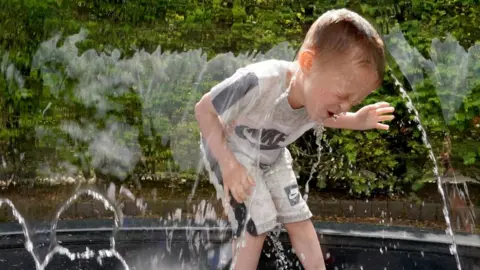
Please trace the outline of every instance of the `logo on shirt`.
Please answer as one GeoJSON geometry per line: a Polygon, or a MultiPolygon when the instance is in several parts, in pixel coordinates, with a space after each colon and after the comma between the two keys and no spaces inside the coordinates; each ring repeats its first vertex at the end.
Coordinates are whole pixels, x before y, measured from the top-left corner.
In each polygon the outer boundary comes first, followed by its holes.
{"type": "Polygon", "coordinates": [[[291,206],[293,206],[299,203],[300,199],[300,194],[299,189],[297,184],[293,184],[295,185],[288,186],[284,189],[290,202],[291,206]]]}
{"type": "Polygon", "coordinates": [[[240,125],[235,128],[235,132],[237,136],[250,142],[253,147],[258,147],[258,141],[260,138],[260,150],[270,150],[282,148],[280,144],[286,140],[287,136],[286,134],[282,132],[275,129],[257,129],[246,127],[248,126],[240,125]]]}

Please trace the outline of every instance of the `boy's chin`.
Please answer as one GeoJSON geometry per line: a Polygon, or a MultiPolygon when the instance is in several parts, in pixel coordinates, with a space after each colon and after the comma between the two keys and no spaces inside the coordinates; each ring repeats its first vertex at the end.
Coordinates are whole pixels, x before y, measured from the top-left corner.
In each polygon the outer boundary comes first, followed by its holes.
{"type": "Polygon", "coordinates": [[[324,117],[320,117],[310,118],[318,124],[323,124],[324,121],[328,119],[330,119],[330,117],[328,117],[322,116],[324,117]]]}
{"type": "Polygon", "coordinates": [[[328,119],[334,118],[334,114],[327,111],[326,111],[322,113],[318,113],[315,115],[309,114],[310,119],[315,122],[320,124],[324,121],[328,119]]]}
{"type": "Polygon", "coordinates": [[[318,118],[324,120],[330,119],[335,117],[335,114],[329,111],[326,111],[326,112],[319,116],[318,118]]]}

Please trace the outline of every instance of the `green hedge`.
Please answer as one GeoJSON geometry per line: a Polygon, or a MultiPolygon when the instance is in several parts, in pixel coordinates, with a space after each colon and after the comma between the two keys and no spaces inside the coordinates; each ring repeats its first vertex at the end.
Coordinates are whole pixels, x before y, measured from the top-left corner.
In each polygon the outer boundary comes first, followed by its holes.
{"type": "MultiPolygon", "coordinates": [[[[396,108],[396,117],[389,132],[374,131],[358,132],[343,130],[327,130],[322,139],[324,144],[319,171],[314,177],[318,187],[344,188],[355,193],[368,194],[378,189],[407,192],[420,189],[425,181],[433,180],[432,165],[413,115],[409,112],[393,78],[398,78],[413,100],[437,157],[446,151],[443,147],[447,135],[451,140],[451,161],[456,171],[478,179],[480,171],[479,53],[477,42],[480,38],[478,28],[478,6],[472,1],[335,1],[292,0],[222,1],[177,1],[5,0],[0,3],[0,51],[3,56],[0,81],[0,152],[2,156],[2,178],[10,178],[13,174],[19,180],[35,176],[81,169],[87,176],[93,172],[104,177],[131,180],[131,176],[155,173],[195,171],[197,127],[193,118],[193,102],[216,83],[244,64],[270,57],[292,57],[311,23],[326,10],[339,7],[347,7],[364,15],[384,34],[389,52],[389,68],[382,87],[366,100],[365,104],[381,100],[391,102],[396,108]],[[458,67],[462,47],[468,52],[465,70],[458,67]],[[225,52],[233,52],[237,57],[226,55],[214,57],[225,52]],[[253,59],[256,52],[263,53],[253,59]]],[[[316,158],[316,147],[313,133],[309,132],[290,148],[295,157],[295,165],[305,181],[316,158]]]]}

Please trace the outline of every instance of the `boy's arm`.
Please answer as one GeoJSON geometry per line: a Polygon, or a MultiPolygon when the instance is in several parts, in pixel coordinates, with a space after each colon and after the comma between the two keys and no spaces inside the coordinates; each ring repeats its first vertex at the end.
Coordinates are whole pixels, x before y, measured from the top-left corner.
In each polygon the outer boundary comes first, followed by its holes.
{"type": "Polygon", "coordinates": [[[323,121],[323,125],[326,127],[335,128],[349,129],[354,130],[364,130],[373,129],[388,130],[389,126],[381,122],[390,121],[394,119],[393,113],[395,109],[389,103],[385,102],[378,102],[378,103],[367,105],[362,108],[354,113],[349,112],[344,115],[337,117],[337,119],[330,118],[323,121]]]}
{"type": "Polygon", "coordinates": [[[236,160],[235,156],[225,144],[226,141],[224,127],[221,123],[229,124],[237,118],[259,95],[259,83],[256,74],[243,68],[237,70],[234,74],[213,87],[209,92],[205,94],[195,107],[195,115],[201,131],[202,135],[206,140],[213,156],[218,162],[221,167],[229,169],[224,165],[233,166],[236,160]]]}
{"type": "Polygon", "coordinates": [[[218,162],[221,168],[228,170],[237,165],[236,158],[226,144],[226,138],[223,124],[230,124],[249,108],[249,107],[260,94],[258,77],[252,72],[245,68],[240,68],[234,74],[217,84],[208,93],[207,92],[195,106],[195,115],[203,137],[206,141],[210,151],[213,156],[218,162]]]}
{"type": "Polygon", "coordinates": [[[324,120],[323,123],[324,127],[335,128],[347,129],[356,130],[363,130],[365,125],[361,122],[357,120],[356,115],[355,113],[348,112],[344,115],[338,116],[337,119],[329,118],[324,120]]]}
{"type": "Polygon", "coordinates": [[[219,165],[223,168],[235,161],[235,157],[231,151],[225,143],[225,137],[223,127],[220,120],[218,115],[212,103],[212,99],[207,92],[202,98],[195,106],[195,116],[199,126],[202,136],[206,139],[209,148],[214,158],[218,161],[219,165]]]}

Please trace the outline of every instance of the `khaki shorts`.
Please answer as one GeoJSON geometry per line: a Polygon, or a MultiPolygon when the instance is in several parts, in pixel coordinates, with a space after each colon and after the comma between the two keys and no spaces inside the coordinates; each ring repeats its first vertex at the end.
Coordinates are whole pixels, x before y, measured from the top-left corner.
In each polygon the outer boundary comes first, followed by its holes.
{"type": "MultiPolygon", "coordinates": [[[[255,236],[269,231],[275,228],[279,222],[283,224],[302,221],[312,218],[312,214],[302,196],[299,189],[295,174],[292,167],[292,160],[289,150],[285,149],[282,154],[275,163],[263,169],[258,168],[252,159],[241,153],[234,153],[239,162],[244,165],[250,175],[255,180],[256,185],[252,191],[252,195],[243,203],[239,203],[232,197],[228,211],[228,217],[234,233],[234,236],[239,237],[243,231],[244,226],[250,234],[255,236]]],[[[220,168],[212,156],[205,152],[202,143],[202,150],[206,167],[210,177],[210,180],[215,187],[217,192],[217,199],[225,200],[222,182],[223,184],[220,168]]]]}

